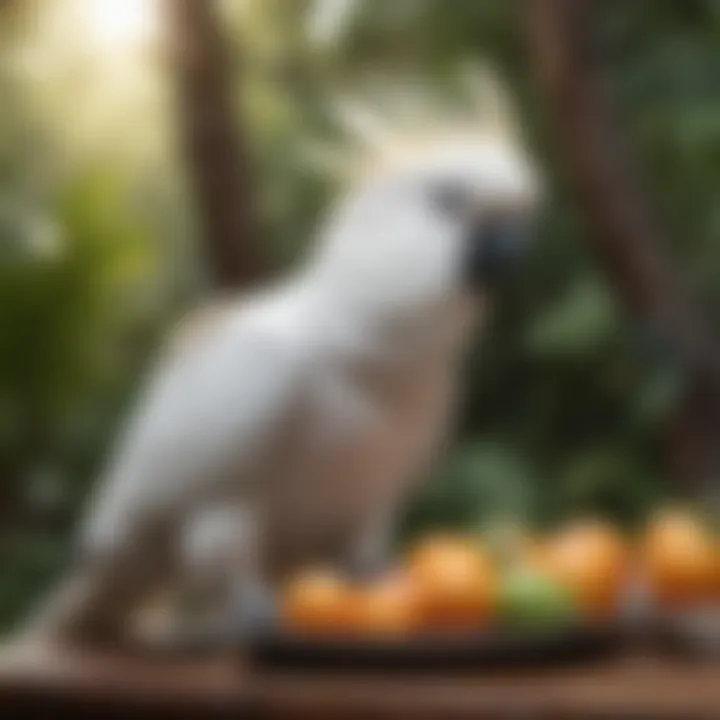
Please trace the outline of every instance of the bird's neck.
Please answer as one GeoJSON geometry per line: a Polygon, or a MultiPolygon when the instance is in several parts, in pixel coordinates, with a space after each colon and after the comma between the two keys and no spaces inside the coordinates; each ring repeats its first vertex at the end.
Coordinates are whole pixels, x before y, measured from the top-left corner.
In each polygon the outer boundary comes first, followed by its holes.
{"type": "Polygon", "coordinates": [[[476,302],[465,299],[450,300],[425,307],[392,307],[352,292],[345,292],[343,287],[316,282],[317,278],[308,277],[297,280],[294,286],[302,308],[302,313],[317,346],[345,355],[358,362],[403,368],[435,355],[449,359],[459,355],[475,323],[478,307],[476,302]]]}

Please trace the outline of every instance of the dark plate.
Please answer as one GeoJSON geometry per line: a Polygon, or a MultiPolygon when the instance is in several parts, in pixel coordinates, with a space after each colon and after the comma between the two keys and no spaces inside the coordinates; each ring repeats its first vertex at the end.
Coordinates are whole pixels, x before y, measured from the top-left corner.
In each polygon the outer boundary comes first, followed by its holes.
{"type": "Polygon", "coordinates": [[[554,667],[605,659],[620,646],[620,633],[612,626],[582,626],[551,634],[537,635],[486,631],[459,635],[443,635],[421,636],[400,640],[367,640],[355,638],[311,638],[275,630],[258,634],[250,645],[250,657],[257,664],[267,668],[329,671],[360,670],[372,671],[475,668],[504,670],[511,669],[554,667]]]}

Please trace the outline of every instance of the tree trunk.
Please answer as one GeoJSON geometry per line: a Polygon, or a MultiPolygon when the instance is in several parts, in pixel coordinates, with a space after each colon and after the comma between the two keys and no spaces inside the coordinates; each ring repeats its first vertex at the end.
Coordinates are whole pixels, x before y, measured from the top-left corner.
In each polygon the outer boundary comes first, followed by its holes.
{"type": "Polygon", "coordinates": [[[716,485],[720,466],[720,443],[716,435],[720,426],[720,348],[714,330],[682,281],[677,265],[668,254],[669,242],[640,180],[629,151],[621,136],[601,67],[596,32],[599,3],[588,0],[527,0],[531,62],[536,71],[540,91],[544,98],[578,199],[593,226],[589,240],[605,274],[628,310],[665,343],[688,371],[692,387],[686,408],[688,428],[693,426],[695,463],[683,465],[693,486],[705,490],[716,485]]]}
{"type": "Polygon", "coordinates": [[[233,110],[233,88],[230,81],[227,46],[220,27],[212,0],[165,0],[178,100],[178,117],[190,178],[194,188],[204,248],[215,283],[222,290],[257,281],[262,269],[256,210],[248,153],[240,123],[233,110]]]}

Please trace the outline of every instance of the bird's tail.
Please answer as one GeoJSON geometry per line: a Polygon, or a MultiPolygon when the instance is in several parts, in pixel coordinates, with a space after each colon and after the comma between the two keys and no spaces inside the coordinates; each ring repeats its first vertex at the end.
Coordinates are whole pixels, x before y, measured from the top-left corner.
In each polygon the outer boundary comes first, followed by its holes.
{"type": "Polygon", "coordinates": [[[88,567],[70,572],[20,627],[5,640],[0,651],[0,673],[24,672],[40,666],[49,659],[56,663],[64,650],[87,647],[118,645],[121,627],[118,621],[118,599],[110,603],[111,589],[104,578],[91,572],[88,567]]]}
{"type": "Polygon", "coordinates": [[[98,579],[92,573],[85,570],[75,570],[65,577],[31,617],[21,632],[21,636],[32,642],[41,643],[49,642],[71,643],[91,641],[97,636],[106,634],[100,630],[103,625],[109,630],[110,625],[109,608],[97,600],[108,593],[103,591],[98,579]]]}
{"type": "Polygon", "coordinates": [[[22,629],[19,638],[32,644],[108,645],[123,644],[127,639],[128,621],[134,609],[140,604],[148,586],[148,577],[139,577],[139,572],[143,572],[142,562],[136,564],[115,562],[102,564],[94,563],[83,564],[70,571],[44,601],[22,629]]]}
{"type": "Polygon", "coordinates": [[[98,609],[95,597],[98,593],[95,579],[90,573],[83,571],[74,571],[61,580],[59,584],[24,623],[16,637],[19,644],[36,646],[92,643],[99,634],[98,609]]]}

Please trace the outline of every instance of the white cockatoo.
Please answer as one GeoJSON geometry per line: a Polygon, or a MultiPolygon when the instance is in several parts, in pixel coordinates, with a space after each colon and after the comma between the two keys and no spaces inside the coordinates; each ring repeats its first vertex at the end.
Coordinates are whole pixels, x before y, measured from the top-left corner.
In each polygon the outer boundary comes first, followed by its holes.
{"type": "Polygon", "coordinates": [[[382,138],[370,169],[329,213],[308,260],[289,277],[253,296],[231,300],[196,324],[192,333],[169,353],[150,382],[97,490],[82,528],[79,561],[30,627],[42,637],[83,641],[121,638],[131,617],[157,589],[200,579],[220,594],[218,601],[237,608],[289,571],[307,563],[337,561],[368,569],[383,564],[397,511],[444,444],[451,419],[462,351],[474,323],[481,317],[499,276],[521,251],[538,193],[536,175],[513,136],[479,125],[468,132],[451,125],[382,138]]]}

